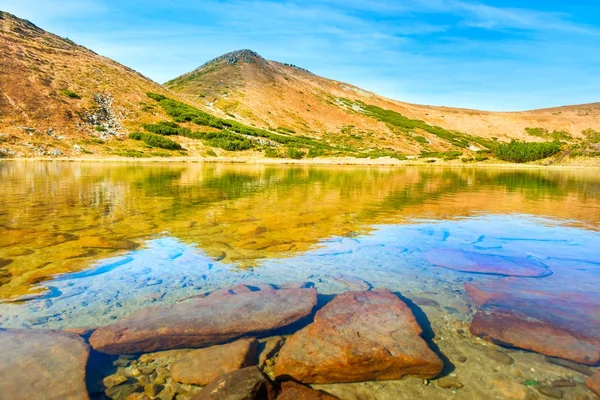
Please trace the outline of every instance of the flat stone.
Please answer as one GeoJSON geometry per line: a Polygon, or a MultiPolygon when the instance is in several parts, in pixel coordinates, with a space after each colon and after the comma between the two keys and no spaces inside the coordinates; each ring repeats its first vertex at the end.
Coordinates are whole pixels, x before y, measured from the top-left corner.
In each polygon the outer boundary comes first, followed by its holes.
{"type": "Polygon", "coordinates": [[[256,367],[247,367],[221,376],[210,383],[206,386],[198,393],[192,397],[192,400],[274,400],[277,394],[276,389],[269,379],[256,367]]]}
{"type": "Polygon", "coordinates": [[[463,272],[511,276],[532,277],[541,277],[549,275],[553,273],[542,263],[528,258],[507,256],[470,252],[462,250],[446,249],[433,249],[424,254],[424,258],[429,262],[434,265],[463,272]]]}
{"type": "Polygon", "coordinates": [[[0,396],[4,399],[55,400],[70,399],[68,400],[89,399],[85,381],[87,360],[89,355],[89,347],[82,338],[74,334],[51,330],[40,330],[0,329],[0,396]]]}
{"type": "Polygon", "coordinates": [[[563,390],[554,387],[548,386],[538,386],[537,389],[540,393],[548,397],[556,399],[562,399],[564,394],[563,390]]]}
{"type": "Polygon", "coordinates": [[[205,386],[213,380],[222,375],[252,365],[256,364],[256,355],[257,341],[254,339],[243,339],[235,342],[192,351],[174,362],[171,366],[171,374],[174,381],[181,383],[205,386]]]}
{"type": "Polygon", "coordinates": [[[499,350],[495,349],[488,349],[485,353],[488,357],[504,365],[510,365],[514,364],[514,359],[505,353],[499,350]]]}
{"type": "Polygon", "coordinates": [[[551,386],[557,388],[575,387],[577,386],[576,383],[570,380],[564,379],[559,379],[552,382],[551,386]]]}
{"type": "Polygon", "coordinates": [[[585,383],[588,388],[597,395],[600,396],[600,372],[598,372],[587,379],[585,383]]]}
{"type": "MultiPolygon", "coordinates": [[[[508,278],[491,282],[465,284],[467,291],[474,303],[480,307],[471,324],[471,333],[503,346],[520,348],[537,352],[548,356],[561,358],[583,364],[594,365],[600,362],[600,298],[596,285],[586,288],[590,281],[594,281],[592,276],[581,276],[576,283],[570,281],[568,276],[553,276],[542,279],[524,279],[508,278]],[[584,286],[579,286],[582,281],[584,286]]],[[[577,272],[572,270],[571,275],[577,272]]]]}
{"type": "Polygon", "coordinates": [[[408,306],[387,289],[367,292],[347,292],[337,296],[317,313],[313,323],[293,335],[280,350],[275,366],[275,376],[284,380],[287,376],[305,383],[335,383],[398,379],[406,375],[414,375],[426,378],[433,378],[443,370],[443,363],[420,336],[422,330],[408,306]]]}
{"type": "Polygon", "coordinates": [[[110,354],[130,354],[182,348],[204,347],[222,343],[245,336],[263,335],[276,329],[284,327],[310,315],[317,301],[317,293],[314,288],[278,290],[274,289],[239,291],[232,293],[224,292],[171,305],[154,307],[141,310],[114,324],[97,329],[89,339],[93,349],[110,354]]]}
{"type": "Polygon", "coordinates": [[[436,381],[436,385],[441,388],[457,390],[463,388],[464,386],[461,382],[454,378],[448,377],[444,377],[437,380],[436,381]]]}
{"type": "Polygon", "coordinates": [[[115,386],[117,386],[127,381],[128,377],[124,375],[118,373],[106,377],[103,379],[103,383],[106,389],[107,388],[111,388],[115,386]]]}
{"type": "Polygon", "coordinates": [[[277,400],[334,400],[339,398],[330,394],[315,390],[307,386],[292,381],[288,381],[281,384],[281,392],[277,398],[277,400]]]}

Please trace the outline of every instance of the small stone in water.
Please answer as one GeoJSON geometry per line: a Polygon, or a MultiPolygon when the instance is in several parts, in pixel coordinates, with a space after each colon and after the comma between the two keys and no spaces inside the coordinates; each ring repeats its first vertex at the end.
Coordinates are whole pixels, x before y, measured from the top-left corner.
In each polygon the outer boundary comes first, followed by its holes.
{"type": "Polygon", "coordinates": [[[458,358],[458,361],[462,363],[466,362],[467,361],[467,357],[463,356],[462,356],[458,358]]]}
{"type": "Polygon", "coordinates": [[[113,387],[106,389],[105,392],[106,396],[113,400],[121,400],[126,399],[129,394],[136,392],[141,391],[141,386],[136,383],[132,384],[126,384],[113,387]]]}
{"type": "Polygon", "coordinates": [[[510,365],[514,364],[514,359],[505,353],[499,350],[495,349],[488,349],[485,354],[490,358],[504,365],[510,365]]]}
{"type": "Polygon", "coordinates": [[[437,380],[436,383],[438,387],[448,389],[460,389],[464,387],[464,385],[459,381],[455,379],[448,377],[444,377],[437,380]]]}
{"type": "Polygon", "coordinates": [[[560,389],[548,386],[539,386],[537,389],[539,392],[546,396],[557,399],[562,399],[563,397],[563,391],[560,389]]]}
{"type": "Polygon", "coordinates": [[[558,379],[560,380],[553,381],[551,385],[556,388],[572,387],[576,387],[576,384],[573,382],[569,380],[565,379],[558,379]]]}
{"type": "Polygon", "coordinates": [[[116,374],[105,377],[103,380],[103,383],[106,389],[107,388],[111,388],[127,381],[128,379],[127,377],[119,374],[116,374]]]}

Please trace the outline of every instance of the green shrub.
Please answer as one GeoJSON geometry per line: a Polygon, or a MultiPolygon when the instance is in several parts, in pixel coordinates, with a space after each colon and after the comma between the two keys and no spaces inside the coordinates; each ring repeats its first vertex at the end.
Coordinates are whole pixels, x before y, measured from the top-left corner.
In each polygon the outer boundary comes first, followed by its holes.
{"type": "Polygon", "coordinates": [[[105,132],[106,130],[106,128],[100,125],[96,125],[94,128],[95,131],[100,132],[105,132]]]}
{"type": "Polygon", "coordinates": [[[254,147],[253,141],[241,135],[227,131],[221,131],[217,132],[190,132],[184,135],[185,136],[190,138],[203,140],[204,143],[212,147],[217,147],[229,151],[241,151],[250,149],[254,147]]]}
{"type": "Polygon", "coordinates": [[[561,143],[556,141],[536,143],[532,142],[519,142],[514,140],[507,144],[501,144],[493,151],[496,157],[502,160],[511,162],[522,163],[543,159],[552,156],[560,151],[561,143]]]}
{"type": "Polygon", "coordinates": [[[310,148],[306,156],[308,157],[306,158],[313,158],[318,157],[324,155],[324,150],[315,148],[310,148]]]}
{"type": "Polygon", "coordinates": [[[281,154],[278,152],[276,148],[269,146],[270,147],[266,147],[264,153],[265,157],[270,158],[281,158],[281,154]]]}
{"type": "Polygon", "coordinates": [[[419,120],[410,119],[394,111],[381,108],[381,107],[366,104],[360,101],[353,103],[346,99],[346,102],[353,105],[355,104],[359,106],[363,109],[365,114],[396,127],[403,131],[410,132],[416,129],[420,129],[424,131],[435,135],[449,142],[455,146],[463,148],[468,148],[471,141],[487,148],[493,147],[493,142],[485,139],[468,135],[463,133],[451,131],[438,126],[433,126],[419,120]]]}
{"type": "Polygon", "coordinates": [[[305,155],[305,153],[298,149],[293,147],[289,147],[287,151],[287,156],[292,159],[302,159],[305,155]]]}
{"type": "Polygon", "coordinates": [[[425,151],[421,151],[421,157],[424,158],[440,158],[446,160],[446,161],[455,160],[459,158],[463,155],[463,153],[459,151],[434,152],[425,151]]]}
{"type": "Polygon", "coordinates": [[[208,156],[215,157],[217,156],[216,152],[213,149],[209,149],[204,153],[208,156]]]}
{"type": "Polygon", "coordinates": [[[566,141],[574,139],[569,133],[565,131],[556,131],[550,132],[546,129],[542,128],[525,128],[526,133],[532,136],[538,137],[554,141],[566,141]]]}
{"type": "Polygon", "coordinates": [[[150,157],[150,156],[142,152],[135,150],[124,150],[113,154],[120,156],[132,158],[146,158],[150,157]]]}
{"type": "Polygon", "coordinates": [[[186,136],[191,133],[191,130],[187,128],[181,127],[175,123],[171,122],[164,121],[157,124],[144,124],[143,127],[146,131],[165,136],[176,135],[186,136]]]}
{"type": "Polygon", "coordinates": [[[464,158],[464,157],[460,160],[464,163],[474,162],[472,161],[474,161],[474,158],[464,158]]]}
{"type": "Polygon", "coordinates": [[[475,161],[480,162],[481,162],[485,161],[489,159],[490,158],[484,155],[476,155],[475,157],[475,161]]]}
{"type": "Polygon", "coordinates": [[[415,140],[420,143],[427,144],[429,143],[427,139],[425,137],[421,136],[417,136],[413,138],[415,139],[415,140]]]}
{"type": "Polygon", "coordinates": [[[582,132],[582,133],[590,143],[600,143],[600,132],[594,130],[590,128],[583,131],[582,132]]]}
{"type": "Polygon", "coordinates": [[[171,150],[179,150],[182,148],[181,145],[174,141],[163,136],[153,134],[149,134],[137,132],[134,132],[129,135],[130,138],[136,140],[140,140],[147,144],[148,146],[161,148],[171,150]]]}
{"type": "Polygon", "coordinates": [[[65,96],[74,99],[81,99],[81,97],[76,93],[70,90],[66,89],[61,91],[61,93],[65,96]]]}
{"type": "Polygon", "coordinates": [[[154,100],[159,102],[166,99],[166,97],[162,95],[150,92],[147,92],[146,95],[150,98],[154,100]]]}

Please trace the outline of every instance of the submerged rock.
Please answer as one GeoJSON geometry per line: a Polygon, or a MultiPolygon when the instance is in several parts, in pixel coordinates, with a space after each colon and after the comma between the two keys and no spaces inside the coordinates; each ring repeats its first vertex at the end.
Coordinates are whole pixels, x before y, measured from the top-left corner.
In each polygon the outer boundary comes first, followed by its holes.
{"type": "Polygon", "coordinates": [[[202,298],[196,298],[186,302],[143,309],[116,323],[96,330],[89,339],[93,349],[110,354],[129,354],[171,349],[210,346],[248,335],[258,335],[287,326],[309,315],[317,302],[317,292],[314,288],[296,289],[270,289],[250,288],[246,291],[238,288],[233,293],[225,290],[202,298]]]}
{"type": "Polygon", "coordinates": [[[268,378],[256,367],[248,367],[221,376],[211,382],[192,398],[192,400],[275,400],[278,391],[268,378]]]}
{"type": "Polygon", "coordinates": [[[281,392],[277,399],[278,400],[334,400],[339,398],[330,394],[315,390],[310,387],[291,381],[281,383],[281,392]]]}
{"type": "Polygon", "coordinates": [[[424,254],[424,258],[429,262],[434,265],[463,272],[511,276],[534,277],[543,277],[552,274],[545,265],[528,258],[521,257],[503,256],[465,251],[452,249],[433,249],[424,254]]]}
{"type": "Polygon", "coordinates": [[[478,283],[466,283],[466,288],[471,298],[480,308],[477,312],[471,325],[471,332],[475,335],[482,337],[500,345],[521,348],[537,352],[548,356],[561,358],[588,365],[594,365],[600,362],[600,297],[596,286],[595,292],[583,290],[579,287],[571,286],[568,280],[552,276],[556,279],[531,280],[509,278],[494,282],[478,283]]]}
{"type": "Polygon", "coordinates": [[[192,351],[174,362],[171,366],[171,372],[173,380],[180,383],[200,385],[204,386],[221,375],[252,365],[256,363],[256,355],[257,341],[254,339],[243,339],[232,343],[205,348],[192,351]]]}
{"type": "Polygon", "coordinates": [[[588,388],[597,395],[600,396],[600,372],[599,372],[594,375],[588,378],[585,383],[588,388]]]}
{"type": "Polygon", "coordinates": [[[49,400],[68,400],[89,399],[85,381],[86,365],[89,354],[89,346],[78,335],[52,330],[22,330],[14,329],[0,330],[0,398],[6,399],[49,400]]]}
{"type": "Polygon", "coordinates": [[[282,379],[289,377],[305,383],[335,383],[398,379],[406,375],[414,375],[426,378],[433,378],[443,370],[443,363],[420,336],[422,330],[408,306],[387,289],[366,292],[347,292],[337,296],[316,314],[314,322],[293,335],[281,349],[275,365],[275,375],[282,379]]]}

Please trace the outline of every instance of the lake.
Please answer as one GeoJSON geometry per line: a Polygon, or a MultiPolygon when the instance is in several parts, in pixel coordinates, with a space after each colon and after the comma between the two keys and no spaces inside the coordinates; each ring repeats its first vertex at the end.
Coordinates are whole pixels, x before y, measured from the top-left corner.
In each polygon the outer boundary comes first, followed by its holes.
{"type": "Polygon", "coordinates": [[[317,386],[344,399],[441,398],[520,398],[551,393],[573,399],[592,394],[583,385],[588,374],[598,370],[600,347],[600,179],[597,170],[410,167],[338,167],[205,164],[68,163],[0,162],[0,328],[50,329],[95,328],[119,321],[140,309],[170,304],[244,282],[260,282],[280,285],[289,282],[310,282],[320,294],[319,308],[336,295],[350,290],[389,289],[410,306],[424,332],[423,336],[444,362],[444,383],[411,379],[317,386]],[[551,384],[558,380],[569,382],[563,386],[551,384]],[[505,331],[515,325],[517,334],[505,331]]]}

